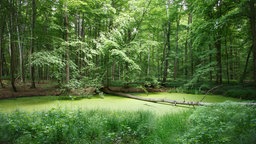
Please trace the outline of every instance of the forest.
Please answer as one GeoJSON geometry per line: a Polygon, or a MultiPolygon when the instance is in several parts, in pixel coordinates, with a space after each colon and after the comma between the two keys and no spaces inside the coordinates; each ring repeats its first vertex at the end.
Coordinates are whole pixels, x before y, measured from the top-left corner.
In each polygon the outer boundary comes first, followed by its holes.
{"type": "Polygon", "coordinates": [[[255,115],[256,85],[256,0],[251,0],[0,0],[0,143],[113,143],[117,144],[128,143],[183,143],[256,143],[256,119],[255,115]]]}
{"type": "Polygon", "coordinates": [[[237,1],[219,0],[204,1],[198,0],[93,0],[84,1],[80,0],[56,0],[52,1],[40,0],[2,0],[0,7],[0,79],[1,86],[4,87],[4,80],[10,81],[13,91],[17,91],[15,86],[16,82],[30,83],[31,88],[35,88],[37,82],[45,80],[53,80],[69,87],[124,85],[138,83],[145,85],[156,85],[169,86],[175,82],[179,82],[189,87],[199,82],[212,82],[216,84],[228,83],[249,83],[254,86],[256,82],[256,16],[254,0],[241,0],[237,1]]]}

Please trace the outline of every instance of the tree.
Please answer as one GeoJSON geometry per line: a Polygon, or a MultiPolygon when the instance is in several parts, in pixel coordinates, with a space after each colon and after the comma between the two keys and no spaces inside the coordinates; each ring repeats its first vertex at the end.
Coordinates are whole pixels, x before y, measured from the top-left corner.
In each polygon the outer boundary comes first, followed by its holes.
{"type": "Polygon", "coordinates": [[[13,0],[11,0],[9,4],[10,15],[9,20],[9,32],[10,36],[9,34],[10,42],[10,54],[11,58],[10,63],[11,81],[12,88],[14,92],[18,92],[17,91],[15,84],[15,41],[14,37],[15,31],[15,5],[13,0]]]}
{"type": "Polygon", "coordinates": [[[256,2],[254,0],[250,0],[249,3],[249,12],[250,10],[249,16],[249,20],[251,28],[252,39],[253,53],[253,59],[254,73],[253,71],[254,83],[256,87],[256,13],[255,15],[256,11],[256,2]]]}
{"type": "MultiPolygon", "coordinates": [[[[64,38],[65,42],[68,43],[68,15],[67,10],[68,12],[67,8],[67,4],[64,4],[64,30],[65,28],[64,33],[64,38]]],[[[66,83],[69,83],[70,77],[70,68],[69,63],[70,59],[69,52],[69,45],[67,44],[66,49],[66,55],[65,53],[66,57],[66,60],[65,58],[66,62],[66,83]]]]}
{"type": "Polygon", "coordinates": [[[167,20],[164,34],[165,36],[165,42],[163,56],[164,54],[163,62],[164,64],[163,79],[162,83],[165,84],[167,80],[167,78],[169,66],[170,53],[171,49],[170,39],[171,31],[171,22],[170,15],[169,11],[170,3],[169,1],[166,1],[166,12],[167,20]]]}
{"type": "MultiPolygon", "coordinates": [[[[32,12],[31,27],[31,41],[30,54],[31,56],[34,52],[35,46],[35,38],[36,40],[35,34],[35,30],[36,14],[36,1],[34,0],[32,0],[32,12]]],[[[35,83],[35,68],[32,64],[30,67],[31,81],[31,88],[36,88],[35,83]]]]}
{"type": "MultiPolygon", "coordinates": [[[[3,41],[4,37],[3,34],[4,36],[5,24],[6,26],[5,21],[1,20],[2,22],[1,21],[0,36],[0,85],[3,89],[4,86],[2,82],[3,67],[3,50],[4,46],[3,41]]],[[[1,17],[5,18],[5,16],[1,16],[0,14],[1,17]]]]}

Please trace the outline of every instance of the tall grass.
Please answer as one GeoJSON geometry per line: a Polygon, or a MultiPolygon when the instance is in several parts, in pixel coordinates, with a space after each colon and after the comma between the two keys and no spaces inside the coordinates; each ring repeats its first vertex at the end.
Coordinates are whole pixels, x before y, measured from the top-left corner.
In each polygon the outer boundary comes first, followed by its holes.
{"type": "Polygon", "coordinates": [[[145,111],[132,112],[118,111],[120,112],[112,111],[104,111],[100,110],[82,111],[78,110],[74,111],[56,109],[49,110],[51,111],[28,113],[18,111],[8,114],[0,113],[0,143],[72,143],[123,143],[125,144],[130,143],[134,144],[139,143],[153,143],[156,141],[166,141],[163,135],[167,129],[166,134],[171,134],[175,125],[180,125],[183,121],[181,121],[173,115],[169,116],[167,115],[160,118],[153,114],[145,111]],[[175,118],[173,122],[171,118],[175,118]],[[152,137],[156,140],[151,140],[152,137]]]}
{"type": "Polygon", "coordinates": [[[52,110],[41,112],[34,112],[32,113],[17,111],[10,113],[0,113],[0,143],[41,143],[54,144],[58,143],[73,144],[79,143],[102,144],[159,144],[186,143],[256,143],[256,111],[254,107],[243,106],[230,103],[226,103],[211,106],[196,108],[196,110],[189,110],[178,113],[171,113],[159,116],[147,111],[139,111],[135,112],[119,111],[87,110],[89,111],[76,110],[50,109],[52,110]]]}

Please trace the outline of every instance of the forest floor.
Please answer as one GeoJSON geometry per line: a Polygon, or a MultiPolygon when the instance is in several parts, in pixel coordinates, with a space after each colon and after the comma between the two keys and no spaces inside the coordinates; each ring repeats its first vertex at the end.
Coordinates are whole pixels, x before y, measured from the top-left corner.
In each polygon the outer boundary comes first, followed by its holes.
{"type": "MultiPolygon", "coordinates": [[[[42,96],[53,96],[60,95],[62,94],[60,89],[57,85],[56,83],[42,82],[38,83],[36,83],[36,88],[32,89],[31,87],[30,89],[30,83],[24,83],[26,84],[20,83],[18,83],[16,84],[17,92],[14,92],[10,84],[5,84],[5,86],[4,88],[0,88],[0,99],[4,99],[22,97],[42,96]]],[[[169,88],[147,88],[145,92],[145,89],[130,87],[125,88],[123,87],[108,87],[112,90],[116,92],[131,93],[145,93],[146,91],[149,92],[165,92],[169,90],[169,88]]],[[[81,90],[73,90],[71,91],[71,95],[80,95],[77,93],[80,93],[81,90]],[[80,91],[78,92],[77,92],[75,91],[80,91]]],[[[84,93],[88,93],[88,89],[88,88],[81,89],[84,93]]],[[[90,89],[89,89],[90,92],[92,90],[90,89]]]]}
{"type": "Polygon", "coordinates": [[[6,84],[4,88],[0,88],[0,99],[12,98],[21,97],[39,96],[59,95],[60,94],[60,90],[54,85],[49,86],[49,84],[47,83],[37,83],[35,88],[34,89],[30,88],[30,84],[16,84],[17,92],[15,92],[13,91],[11,86],[6,84]]]}

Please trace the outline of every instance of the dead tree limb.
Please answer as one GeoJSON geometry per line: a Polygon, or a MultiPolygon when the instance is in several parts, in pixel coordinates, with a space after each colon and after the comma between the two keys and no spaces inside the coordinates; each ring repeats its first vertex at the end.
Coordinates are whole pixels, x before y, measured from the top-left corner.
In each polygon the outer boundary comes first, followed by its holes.
{"type": "MultiPolygon", "coordinates": [[[[107,88],[103,88],[102,91],[107,94],[115,95],[124,97],[134,99],[148,102],[159,103],[165,103],[174,104],[176,107],[177,103],[178,105],[182,105],[199,106],[206,106],[214,104],[215,103],[199,102],[194,102],[184,101],[186,100],[182,101],[178,101],[164,98],[147,98],[136,96],[130,94],[119,92],[112,91],[111,89],[107,88]]],[[[256,106],[256,103],[248,102],[236,102],[236,104],[252,106],[256,106]]]]}
{"type": "Polygon", "coordinates": [[[129,94],[118,92],[111,91],[109,88],[103,88],[102,90],[104,93],[109,94],[125,97],[134,99],[139,100],[150,102],[157,103],[168,103],[176,105],[178,104],[182,105],[186,105],[197,106],[209,105],[211,103],[196,102],[192,102],[180,101],[172,100],[164,98],[147,98],[136,96],[129,94]]]}

